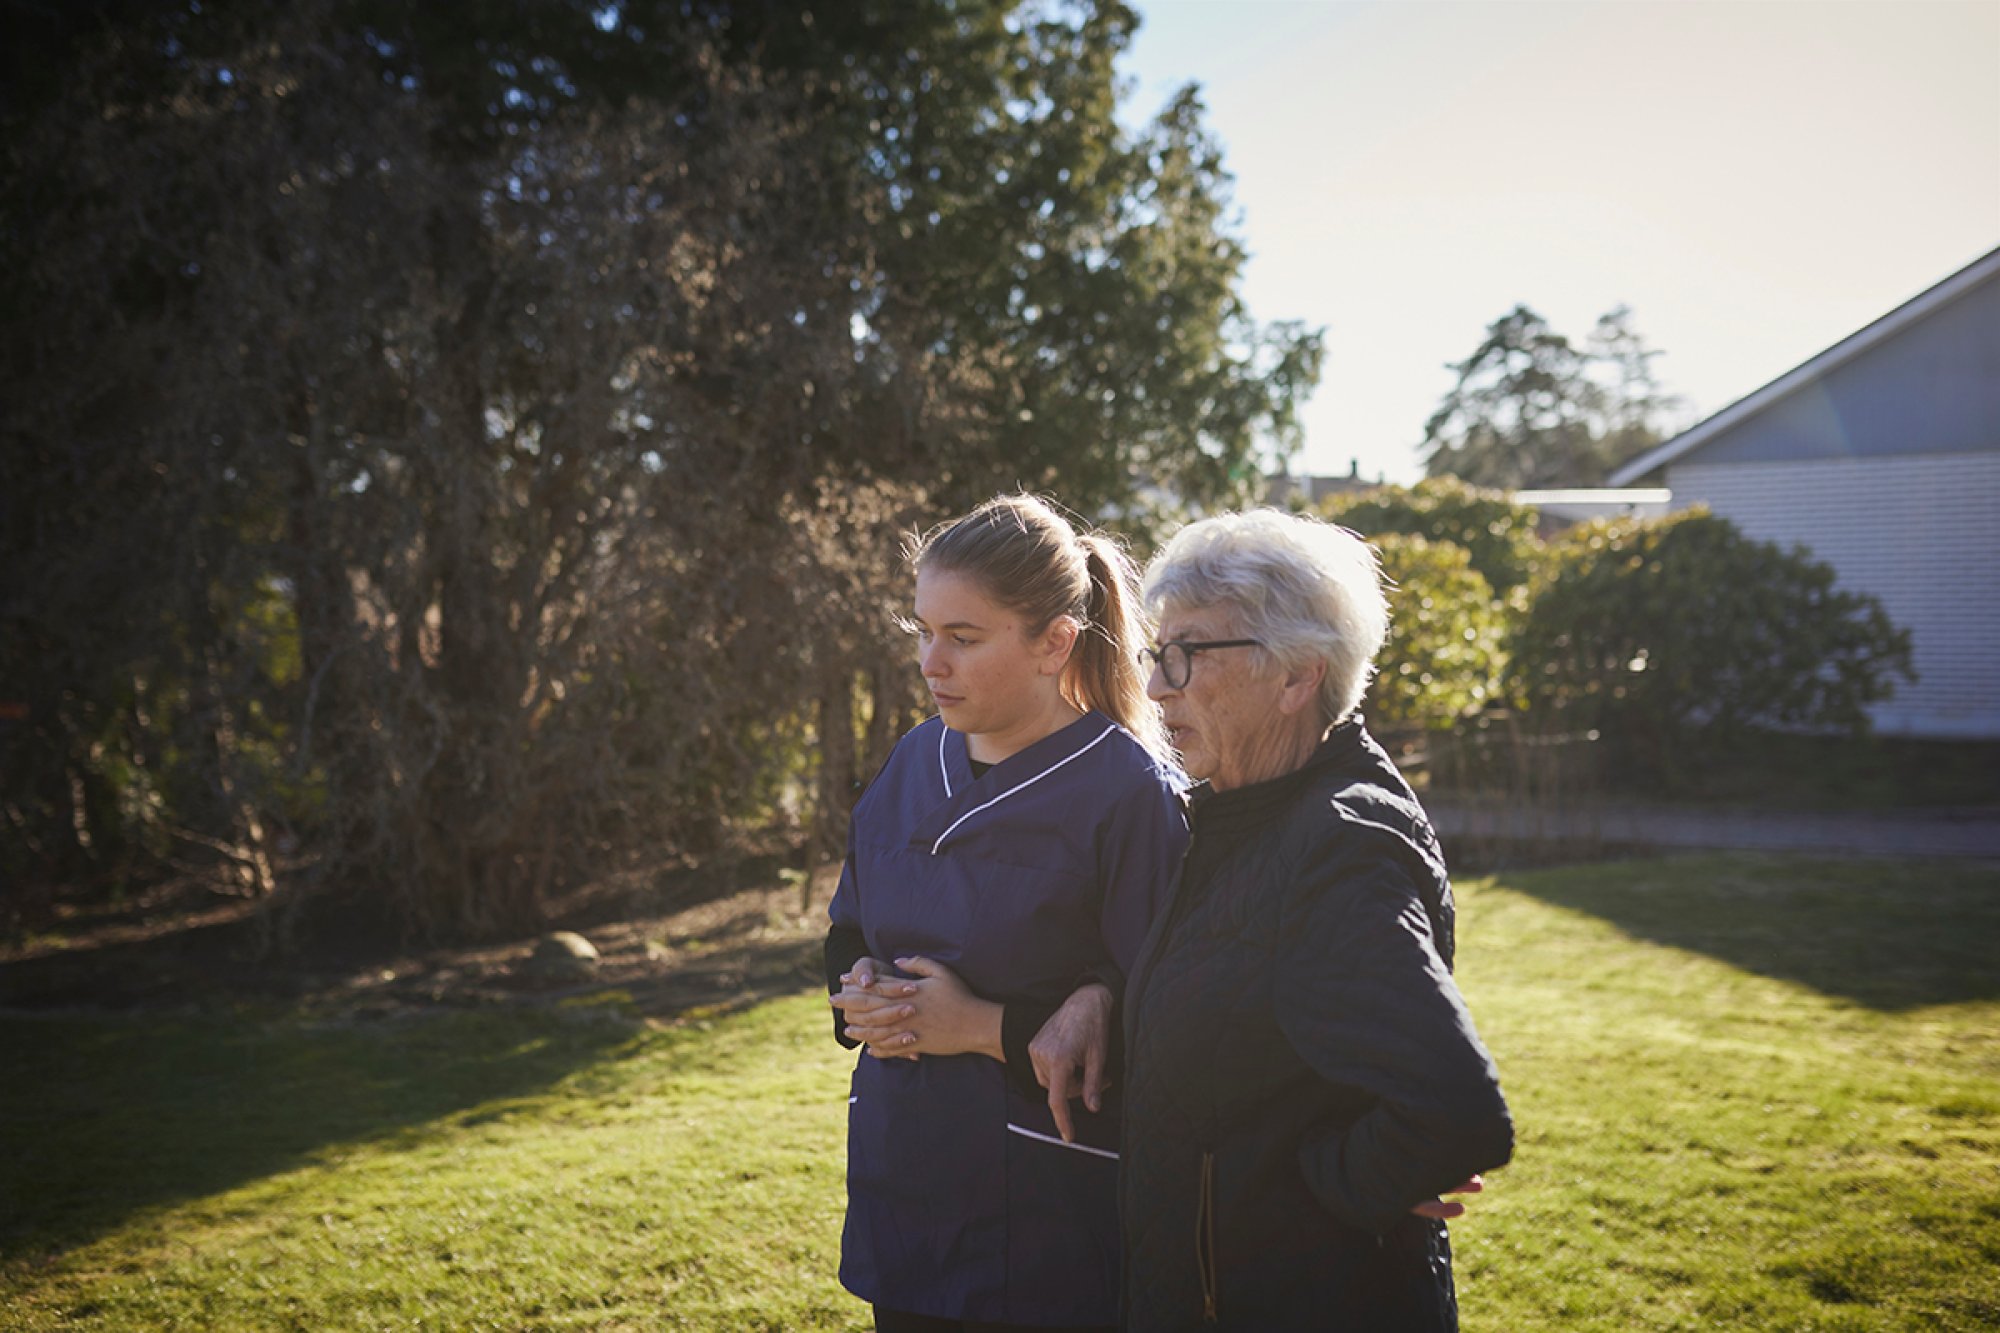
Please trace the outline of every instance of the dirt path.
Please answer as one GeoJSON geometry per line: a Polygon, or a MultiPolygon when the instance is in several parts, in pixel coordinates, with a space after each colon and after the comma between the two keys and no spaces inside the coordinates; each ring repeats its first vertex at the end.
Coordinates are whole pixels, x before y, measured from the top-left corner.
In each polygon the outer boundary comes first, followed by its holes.
{"type": "Polygon", "coordinates": [[[820,947],[837,866],[816,872],[803,899],[799,887],[765,878],[740,887],[736,876],[681,873],[597,891],[559,915],[549,928],[579,932],[597,949],[600,959],[585,975],[557,980],[541,975],[529,961],[540,936],[471,947],[406,950],[351,950],[338,957],[316,952],[297,959],[259,956],[252,903],[183,895],[179,901],[141,901],[114,911],[72,913],[51,936],[0,952],[0,1009],[158,1010],[268,1004],[325,1016],[370,1017],[443,1007],[552,1004],[578,995],[622,991],[645,1018],[664,1023],[743,1007],[768,997],[814,988],[821,983],[820,947]]]}
{"type": "MultiPolygon", "coordinates": [[[[648,1021],[669,1022],[730,1010],[821,985],[820,945],[837,866],[820,867],[803,894],[768,861],[728,869],[633,874],[599,885],[564,906],[548,928],[580,932],[600,955],[587,974],[560,980],[539,975],[528,961],[540,936],[484,945],[438,949],[314,951],[299,959],[260,954],[252,902],[191,891],[68,913],[49,934],[0,951],[0,1009],[158,1010],[267,1004],[319,1015],[364,1018],[448,1007],[552,1004],[581,995],[621,992],[648,1021]]],[[[1666,807],[1593,800],[1551,810],[1433,798],[1425,804],[1457,865],[1504,864],[1531,843],[1580,858],[1612,849],[1706,848],[1842,855],[2000,859],[2000,810],[1989,808],[1867,815],[1666,807]]]]}

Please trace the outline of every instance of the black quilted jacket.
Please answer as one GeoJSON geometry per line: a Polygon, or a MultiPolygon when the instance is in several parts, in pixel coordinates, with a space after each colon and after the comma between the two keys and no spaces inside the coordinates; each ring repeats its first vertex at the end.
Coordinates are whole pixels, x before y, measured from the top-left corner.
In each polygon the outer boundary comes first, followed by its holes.
{"type": "Polygon", "coordinates": [[[1170,904],[1143,947],[1125,998],[1126,1114],[1121,1164],[1127,1328],[1140,1332],[1218,1327],[1267,1333],[1291,1329],[1438,1330],[1457,1328],[1446,1226],[1410,1214],[1413,1205],[1510,1159],[1513,1127],[1492,1065],[1450,975],[1454,915],[1446,869],[1427,818],[1389,759],[1355,719],[1336,728],[1303,769],[1264,784],[1194,797],[1191,844],[1170,904]]]}

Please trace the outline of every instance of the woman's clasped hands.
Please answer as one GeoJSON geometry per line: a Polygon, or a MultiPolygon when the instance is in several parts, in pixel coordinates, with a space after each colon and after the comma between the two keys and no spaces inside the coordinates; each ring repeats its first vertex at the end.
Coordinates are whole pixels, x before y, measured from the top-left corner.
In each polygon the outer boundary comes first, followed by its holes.
{"type": "Polygon", "coordinates": [[[894,968],[865,956],[839,978],[843,988],[829,997],[831,1005],[843,1012],[845,1036],[863,1043],[874,1057],[916,1059],[923,1055],[981,1053],[1000,1058],[1002,1005],[978,998],[952,970],[925,957],[895,959],[894,968]]]}

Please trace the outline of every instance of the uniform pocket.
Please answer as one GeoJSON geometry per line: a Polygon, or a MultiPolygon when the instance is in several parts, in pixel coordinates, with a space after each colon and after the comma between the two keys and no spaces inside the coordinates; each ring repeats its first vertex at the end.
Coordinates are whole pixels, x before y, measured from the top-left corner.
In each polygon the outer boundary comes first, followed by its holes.
{"type": "Polygon", "coordinates": [[[1007,1162],[1008,1286],[1019,1298],[1011,1307],[1018,1322],[1033,1324],[1086,1325],[1110,1324],[1117,1319],[1120,1254],[1117,1208],[1117,1152],[1086,1142],[1067,1143],[1028,1117],[1010,1114],[1003,1134],[1007,1162]]]}

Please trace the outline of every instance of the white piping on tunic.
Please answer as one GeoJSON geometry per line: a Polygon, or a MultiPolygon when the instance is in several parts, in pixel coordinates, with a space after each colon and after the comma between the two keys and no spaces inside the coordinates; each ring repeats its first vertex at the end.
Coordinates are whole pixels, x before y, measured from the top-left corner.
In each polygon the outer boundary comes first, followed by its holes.
{"type": "Polygon", "coordinates": [[[953,796],[953,790],[949,779],[948,766],[946,760],[946,743],[949,733],[949,728],[941,724],[940,731],[939,762],[941,775],[947,799],[953,796]]]}
{"type": "Polygon", "coordinates": [[[948,827],[934,844],[932,854],[937,855],[945,840],[966,820],[1005,799],[1027,788],[1088,751],[1118,730],[1116,723],[1110,725],[1095,738],[1071,754],[1053,764],[1034,776],[999,794],[962,815],[948,827]]]}
{"type": "Polygon", "coordinates": [[[1059,1137],[1040,1133],[1009,1122],[1006,1127],[1011,1132],[1035,1140],[1071,1150],[1083,1152],[1112,1160],[1119,1160],[1119,1153],[1078,1143],[1067,1142],[1059,1137]]]}

